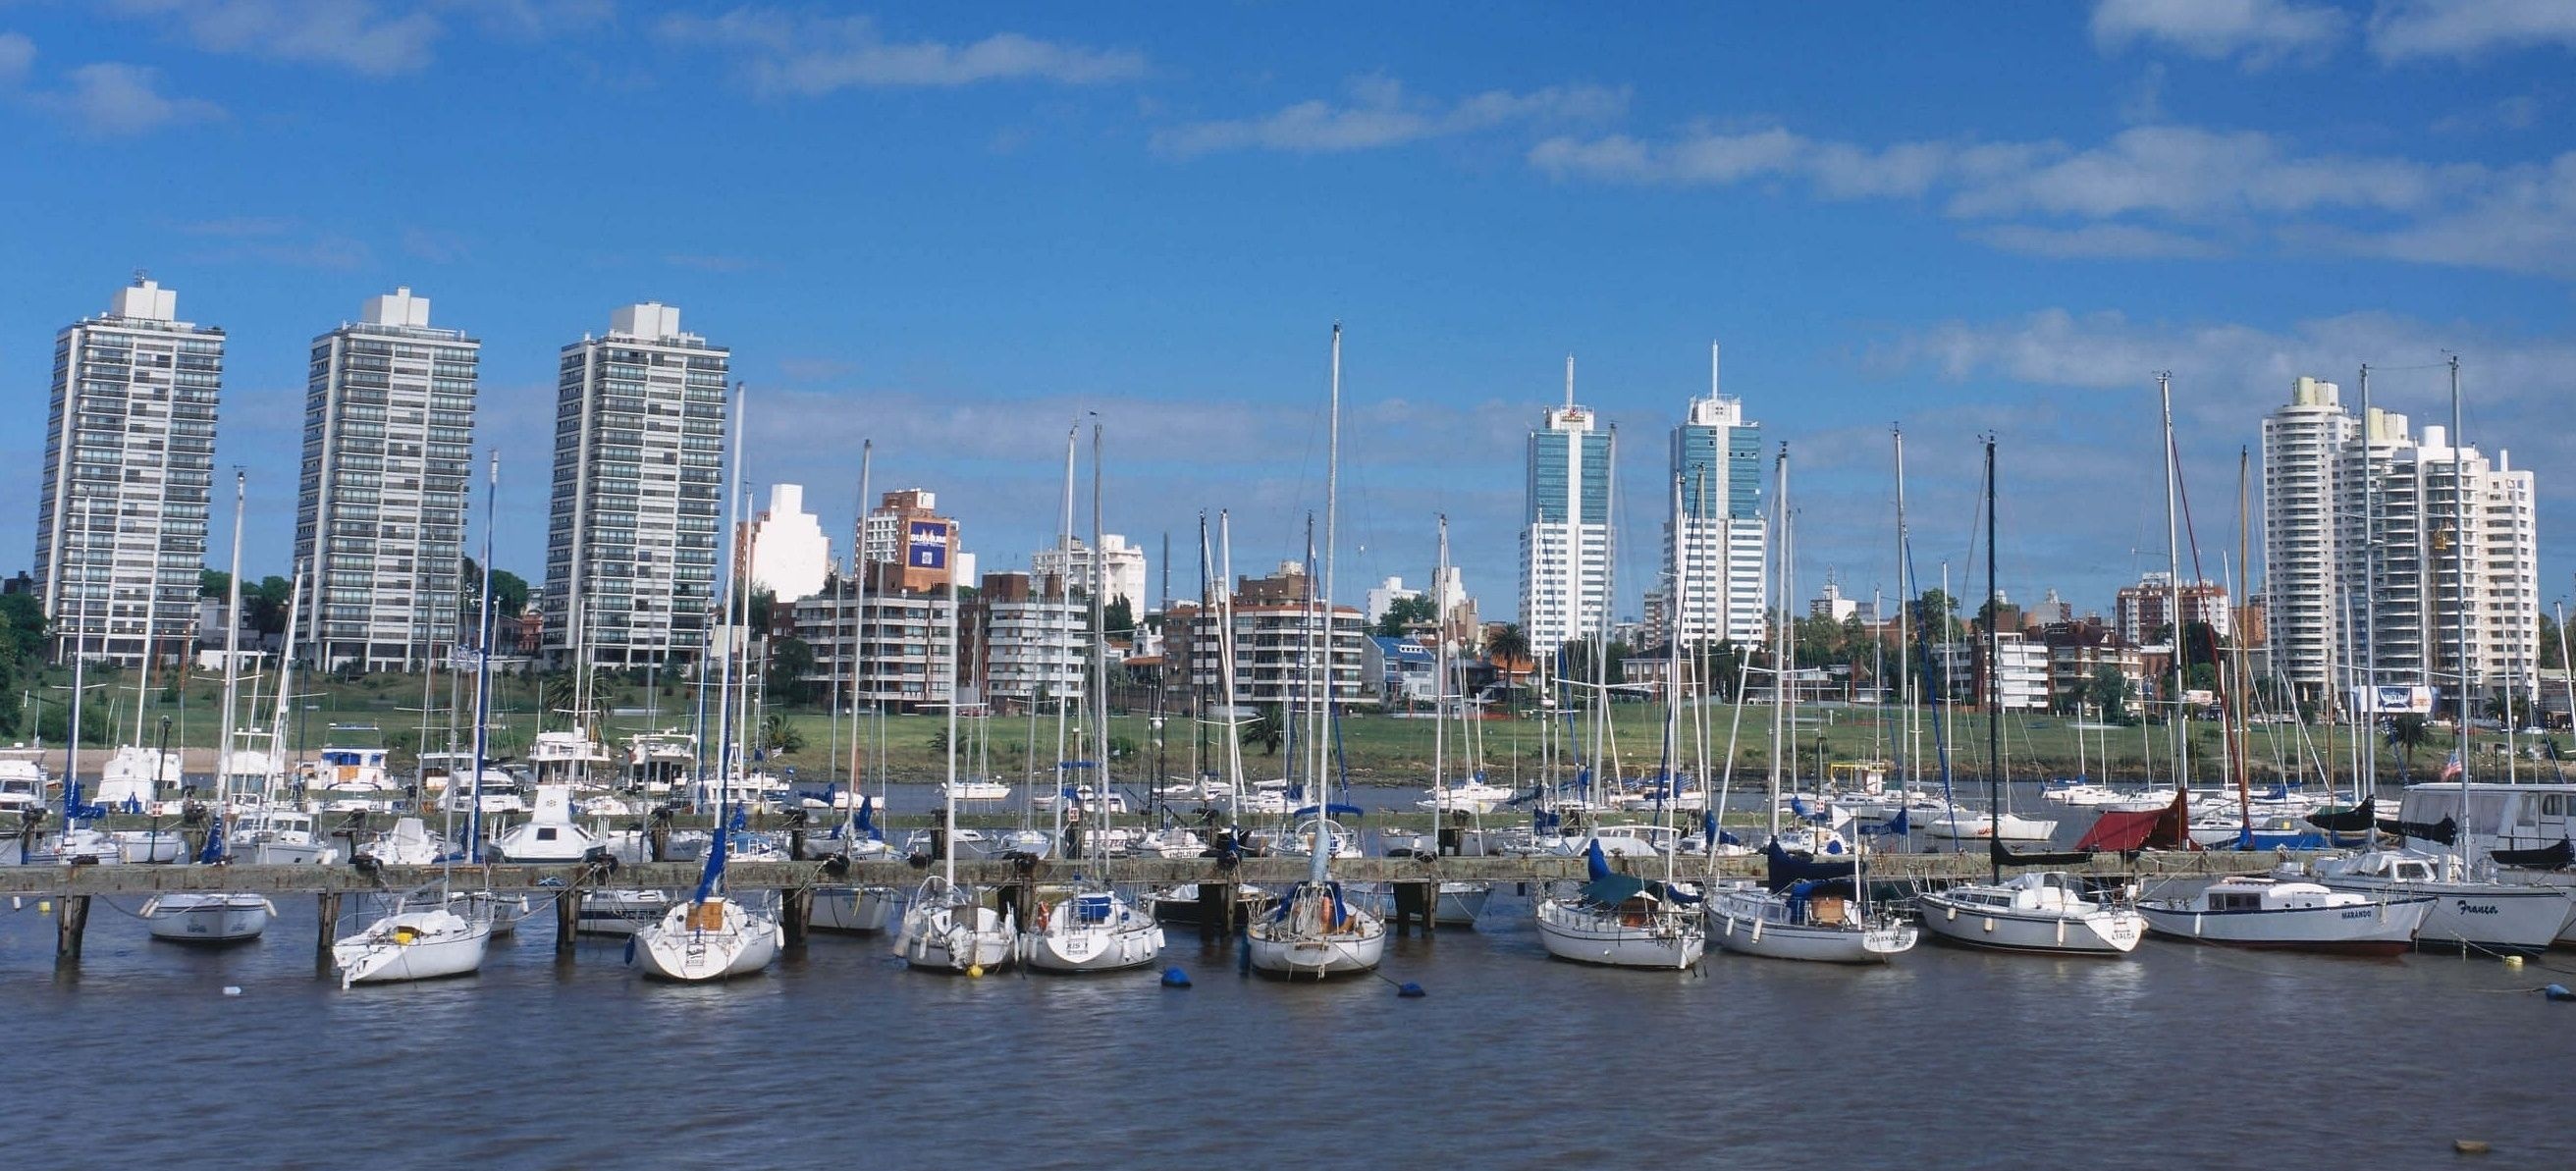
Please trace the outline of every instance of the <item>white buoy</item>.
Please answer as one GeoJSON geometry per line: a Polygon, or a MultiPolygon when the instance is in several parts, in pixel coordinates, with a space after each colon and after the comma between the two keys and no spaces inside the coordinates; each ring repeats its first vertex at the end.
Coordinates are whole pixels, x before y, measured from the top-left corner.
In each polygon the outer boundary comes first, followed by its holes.
{"type": "Polygon", "coordinates": [[[236,997],[242,995],[242,989],[238,986],[225,986],[222,990],[223,995],[229,997],[236,997]]]}

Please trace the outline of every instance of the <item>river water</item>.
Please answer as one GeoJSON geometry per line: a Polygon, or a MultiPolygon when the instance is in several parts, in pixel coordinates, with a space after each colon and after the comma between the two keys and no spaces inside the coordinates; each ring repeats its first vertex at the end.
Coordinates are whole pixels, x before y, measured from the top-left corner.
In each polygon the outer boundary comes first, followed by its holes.
{"type": "Polygon", "coordinates": [[[932,975],[905,970],[878,940],[823,936],[767,973],[721,986],[651,985],[622,965],[622,943],[584,941],[571,966],[554,963],[548,915],[497,941],[482,973],[455,981],[342,990],[312,974],[313,900],[291,897],[264,942],[213,952],[153,942],[128,914],[96,905],[77,977],[52,973],[52,919],[0,904],[0,1000],[12,1014],[10,1165],[30,1167],[1275,1167],[2406,1167],[2451,1164],[2455,1137],[2493,1142],[2479,1168],[2576,1166],[2576,1008],[2526,991],[2566,974],[2430,955],[2374,960],[2228,952],[2152,940],[2126,960],[2062,960],[1922,947],[1883,968],[1845,969],[1712,954],[1695,975],[1592,969],[1546,959],[1523,899],[1496,897],[1481,929],[1392,941],[1382,979],[1290,986],[1236,974],[1233,949],[1176,932],[1165,962],[1188,970],[1195,987],[1165,990],[1152,971],[1088,978],[932,975]],[[1400,999],[1389,981],[1418,981],[1429,995],[1400,999]]]}

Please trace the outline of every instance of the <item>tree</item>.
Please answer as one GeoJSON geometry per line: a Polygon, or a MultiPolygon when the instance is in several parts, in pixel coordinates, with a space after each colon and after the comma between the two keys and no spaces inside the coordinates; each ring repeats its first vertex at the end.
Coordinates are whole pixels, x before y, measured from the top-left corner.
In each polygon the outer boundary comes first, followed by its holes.
{"type": "Polygon", "coordinates": [[[2415,752],[2429,740],[2429,729],[2425,717],[2411,713],[2403,713],[2392,718],[2388,726],[2388,738],[2393,753],[2399,756],[2401,784],[2405,781],[2411,767],[2415,752]]]}
{"type": "Polygon", "coordinates": [[[282,634],[288,622],[288,610],[294,599],[293,583],[282,577],[272,575],[264,578],[255,586],[245,587],[243,591],[244,616],[250,628],[261,635],[273,636],[282,634]]]}
{"type": "Polygon", "coordinates": [[[1109,635],[1130,634],[1136,627],[1132,604],[1123,595],[1112,599],[1103,607],[1101,620],[1104,632],[1109,635]]]}
{"type": "Polygon", "coordinates": [[[1526,660],[1530,652],[1530,645],[1525,632],[1517,623],[1504,625],[1487,642],[1488,657],[1498,666],[1509,670],[1508,665],[1526,660]]]}
{"type": "Polygon", "coordinates": [[[530,596],[530,584],[518,574],[507,570],[494,569],[491,576],[494,612],[498,618],[515,619],[523,614],[530,596]]]}
{"type": "MultiPolygon", "coordinates": [[[[764,715],[762,727],[762,738],[771,756],[790,756],[805,747],[805,740],[800,730],[781,713],[772,713],[764,715]]],[[[944,752],[946,744],[942,743],[938,748],[944,752]]]]}
{"type": "Polygon", "coordinates": [[[812,686],[804,678],[815,666],[816,656],[810,644],[792,636],[781,636],[769,641],[768,688],[771,694],[788,703],[802,703],[807,701],[812,686]]]}
{"type": "Polygon", "coordinates": [[[1386,637],[1403,637],[1412,626],[1436,623],[1437,619],[1436,604],[1427,594],[1395,598],[1378,621],[1374,633],[1386,637]]]}
{"type": "Polygon", "coordinates": [[[1237,734],[1244,745],[1260,748],[1265,755],[1276,755],[1282,745],[1285,733],[1285,724],[1280,707],[1275,704],[1262,705],[1252,719],[1238,724],[1237,734]]]}
{"type": "Polygon", "coordinates": [[[201,569],[200,580],[200,598],[224,599],[228,597],[232,577],[228,572],[209,569],[201,569]]]}
{"type": "Polygon", "coordinates": [[[2133,686],[2125,674],[2112,664],[2101,664],[2096,667],[2089,681],[2088,699],[2099,711],[2104,722],[2124,726],[2130,722],[2127,705],[2134,692],[2133,686]]]}

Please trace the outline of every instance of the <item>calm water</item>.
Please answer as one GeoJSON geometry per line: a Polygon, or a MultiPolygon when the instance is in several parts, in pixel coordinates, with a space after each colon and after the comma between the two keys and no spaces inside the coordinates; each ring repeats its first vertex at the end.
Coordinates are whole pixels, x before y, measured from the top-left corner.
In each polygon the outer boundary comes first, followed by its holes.
{"type": "Polygon", "coordinates": [[[345,992],[312,976],[313,902],[289,898],[265,942],[215,953],[153,943],[130,917],[98,905],[77,981],[51,975],[52,920],[0,905],[0,988],[13,1018],[11,1166],[536,1167],[1606,1166],[1915,1167],[2449,1165],[2454,1137],[2491,1139],[2486,1168],[2576,1166],[2576,1099],[2567,1086],[2576,1008],[2515,991],[2569,975],[2427,956],[2385,961],[2242,954],[2152,942],[2126,961],[2064,961],[1923,947],[1886,969],[1846,970],[1713,954],[1699,975],[1596,970],[1546,960],[1523,901],[1496,898],[1483,930],[1393,942],[1385,973],[1429,989],[1411,1001],[1377,978],[1295,987],[1235,975],[1232,952],[1177,935],[1167,961],[1190,970],[1197,987],[1165,991],[1150,972],[1096,978],[956,977],[907,972],[875,941],[827,937],[767,974],[713,988],[646,984],[622,966],[622,944],[585,942],[571,968],[552,963],[550,919],[499,942],[479,977],[345,992]]]}

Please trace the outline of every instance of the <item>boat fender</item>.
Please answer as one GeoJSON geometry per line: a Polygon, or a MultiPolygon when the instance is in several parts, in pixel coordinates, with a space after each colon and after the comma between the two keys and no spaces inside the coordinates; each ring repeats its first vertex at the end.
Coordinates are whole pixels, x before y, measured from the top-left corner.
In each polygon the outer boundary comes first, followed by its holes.
{"type": "Polygon", "coordinates": [[[1403,998],[1424,998],[1428,993],[1416,982],[1406,982],[1398,986],[1398,997],[1403,998]]]}
{"type": "Polygon", "coordinates": [[[1958,909],[1954,906],[1946,908],[1946,921],[1955,921],[1958,916],[1958,909]]]}
{"type": "Polygon", "coordinates": [[[1051,917],[1051,906],[1042,902],[1036,907],[1035,922],[1036,930],[1042,934],[1048,930],[1051,917]]]}
{"type": "Polygon", "coordinates": [[[2571,992],[2565,985],[2553,983],[2542,988],[2541,991],[2547,1000],[2558,1002],[2576,1001],[2576,992],[2571,992]]]}
{"type": "Polygon", "coordinates": [[[1982,920],[1982,926],[1984,931],[1990,933],[1994,931],[1996,927],[1996,921],[1991,917],[1987,917],[1982,920]]]}
{"type": "Polygon", "coordinates": [[[2065,943],[2066,931],[2066,920],[2061,917],[2056,920],[2055,929],[2055,942],[2061,946],[2065,943]]]}
{"type": "Polygon", "coordinates": [[[636,962],[637,954],[637,941],[635,935],[629,934],[626,941],[624,952],[624,962],[631,967],[636,962]]]}
{"type": "Polygon", "coordinates": [[[1187,989],[1193,985],[1186,971],[1178,966],[1165,969],[1161,974],[1160,983],[1164,988],[1187,989]]]}

